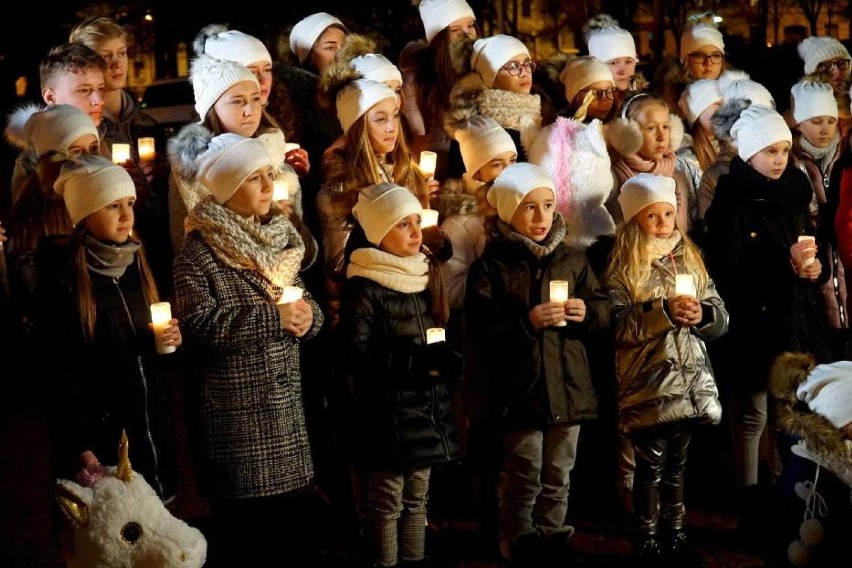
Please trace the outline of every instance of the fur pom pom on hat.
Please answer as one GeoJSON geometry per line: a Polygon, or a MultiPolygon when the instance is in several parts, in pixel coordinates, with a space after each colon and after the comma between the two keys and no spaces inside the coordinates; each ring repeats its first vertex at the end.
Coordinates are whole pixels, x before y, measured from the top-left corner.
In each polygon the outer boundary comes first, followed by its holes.
{"type": "Polygon", "coordinates": [[[823,116],[838,117],[838,105],[831,85],[826,83],[810,81],[800,81],[791,87],[791,107],[794,124],[798,124],[815,117],[823,116]]]}
{"type": "Polygon", "coordinates": [[[723,35],[715,26],[705,23],[699,23],[682,33],[680,44],[680,55],[681,61],[685,61],[688,55],[696,51],[705,46],[711,46],[715,47],[724,53],[725,48],[723,35]]]}
{"type": "Polygon", "coordinates": [[[493,182],[487,193],[486,198],[489,204],[497,209],[499,218],[506,223],[510,223],[513,216],[518,207],[522,202],[526,195],[538,188],[545,187],[551,190],[556,196],[556,188],[554,180],[544,169],[534,164],[523,162],[518,162],[509,166],[503,170],[493,182]]]}
{"type": "Polygon", "coordinates": [[[347,30],[341,20],[325,12],[318,12],[304,18],[295,24],[291,30],[289,38],[290,50],[297,57],[300,64],[305,63],[312,48],[320,36],[329,26],[336,25],[346,32],[347,30]]]}
{"type": "Polygon", "coordinates": [[[625,181],[620,190],[618,201],[623,213],[624,223],[630,222],[635,215],[645,207],[654,203],[668,203],[677,211],[676,185],[673,177],[652,174],[643,172],[635,175],[625,181]]]}
{"type": "Polygon", "coordinates": [[[345,86],[337,93],[336,102],[337,115],[343,132],[346,133],[353,124],[373,106],[383,100],[389,98],[397,99],[396,92],[384,83],[365,79],[356,79],[345,86]]]}
{"type": "Polygon", "coordinates": [[[125,169],[100,156],[90,155],[84,155],[64,162],[53,186],[55,192],[63,197],[72,223],[76,225],[93,213],[119,199],[136,196],[136,190],[132,179],[125,169]]]}
{"type": "Polygon", "coordinates": [[[736,142],[738,154],[743,161],[747,161],[753,156],[765,148],[779,142],[786,141],[792,143],[792,134],[783,117],[774,110],[759,106],[753,105],[744,109],[731,128],[731,136],[736,142]]]}
{"type": "Polygon", "coordinates": [[[195,109],[200,118],[199,123],[203,122],[207,113],[223,93],[236,84],[245,81],[253,82],[259,89],[259,84],[255,75],[244,65],[235,61],[218,59],[202,53],[191,62],[190,77],[193,88],[195,103],[195,109]]]}
{"type": "Polygon", "coordinates": [[[806,403],[813,412],[823,415],[838,429],[843,428],[852,422],[852,361],[839,361],[834,363],[817,365],[811,371],[806,379],[798,387],[796,393],[798,399],[806,403]]]}
{"type": "Polygon", "coordinates": [[[564,85],[566,98],[569,105],[579,91],[596,82],[608,81],[614,85],[614,81],[612,73],[608,65],[594,56],[580,56],[568,60],[559,76],[560,82],[564,85]]]}
{"type": "Polygon", "coordinates": [[[713,104],[722,101],[722,95],[719,91],[717,81],[712,79],[701,79],[687,85],[682,94],[679,101],[679,106],[683,112],[689,127],[691,127],[704,111],[713,104]]]}
{"type": "Polygon", "coordinates": [[[234,61],[247,66],[260,62],[272,63],[272,57],[265,45],[258,38],[236,30],[228,30],[224,25],[212,24],[203,28],[194,42],[194,49],[197,55],[204,53],[218,59],[234,61]]]}
{"type": "Polygon", "coordinates": [[[821,62],[841,58],[849,59],[850,55],[847,49],[836,38],[811,36],[804,39],[798,46],[798,52],[801,58],[804,62],[804,68],[805,74],[809,74],[814,73],[821,62]]]}
{"type": "Polygon", "coordinates": [[[472,8],[465,0],[421,0],[419,4],[419,11],[420,17],[424,26],[424,30],[427,41],[431,42],[436,35],[455,21],[465,18],[476,18],[472,8]]]}
{"type": "Polygon", "coordinates": [[[369,242],[378,246],[387,234],[401,219],[413,214],[421,214],[423,208],[417,198],[406,188],[388,182],[384,182],[366,187],[359,192],[358,200],[352,210],[353,215],[362,227],[369,242]]]}
{"type": "Polygon", "coordinates": [[[248,138],[232,133],[225,133],[212,138],[207,149],[197,158],[198,170],[197,177],[199,182],[209,189],[217,203],[223,204],[233,196],[239,187],[253,172],[266,166],[271,166],[275,165],[265,146],[256,139],[248,138]]]}
{"type": "Polygon", "coordinates": [[[377,53],[370,53],[358,56],[350,60],[350,65],[360,74],[366,79],[383,83],[391,81],[398,81],[401,85],[403,80],[400,70],[389,60],[384,55],[377,53]]]}
{"type": "Polygon", "coordinates": [[[520,40],[508,35],[499,34],[490,37],[477,39],[474,43],[470,61],[472,69],[479,74],[487,88],[491,88],[498,73],[503,65],[520,54],[529,59],[529,50],[520,40]]]}
{"type": "Polygon", "coordinates": [[[39,157],[51,151],[67,152],[69,145],[84,135],[92,135],[99,140],[99,134],[97,128],[89,115],[73,106],[66,104],[53,105],[45,107],[39,105],[31,104],[19,108],[10,114],[5,134],[7,141],[22,149],[33,149],[39,157]]]}

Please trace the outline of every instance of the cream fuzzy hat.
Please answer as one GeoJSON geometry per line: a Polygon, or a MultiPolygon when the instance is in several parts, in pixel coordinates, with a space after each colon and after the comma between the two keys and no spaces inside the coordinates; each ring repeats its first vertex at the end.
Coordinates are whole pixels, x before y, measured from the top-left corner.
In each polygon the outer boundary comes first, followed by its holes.
{"type": "Polygon", "coordinates": [[[704,111],[713,104],[717,102],[721,102],[723,98],[719,91],[717,81],[712,79],[701,79],[688,84],[685,88],[679,100],[679,107],[683,112],[689,127],[691,127],[704,111]]]}
{"type": "Polygon", "coordinates": [[[724,53],[725,49],[724,41],[722,33],[715,27],[709,24],[702,24],[696,25],[682,33],[680,44],[680,55],[681,61],[685,61],[689,54],[696,51],[702,47],[709,45],[715,47],[724,53]]]}
{"type": "Polygon", "coordinates": [[[594,56],[580,56],[568,60],[560,75],[560,81],[565,87],[566,101],[570,104],[578,92],[583,89],[596,82],[607,81],[614,85],[614,81],[612,73],[608,65],[594,56]]]}
{"type": "Polygon", "coordinates": [[[322,33],[330,26],[334,25],[338,26],[346,32],[347,30],[341,20],[325,12],[319,12],[306,17],[295,24],[290,33],[289,39],[290,49],[293,54],[296,55],[300,64],[305,63],[314,45],[322,33]]]}
{"type": "Polygon", "coordinates": [[[517,147],[508,132],[493,119],[483,115],[476,115],[469,120],[466,126],[455,131],[454,136],[458,143],[467,174],[472,175],[485,165],[497,155],[507,152],[514,152],[517,156],[517,147]]]}
{"type": "Polygon", "coordinates": [[[206,38],[204,46],[204,53],[218,59],[234,61],[247,66],[261,61],[272,63],[271,54],[263,43],[255,37],[236,30],[227,30],[206,38]]]}
{"type": "Polygon", "coordinates": [[[774,110],[765,107],[752,105],[743,110],[731,129],[731,136],[737,143],[738,154],[743,161],[747,161],[753,156],[765,148],[782,141],[792,142],[792,134],[783,117],[774,110]]]}
{"type": "Polygon", "coordinates": [[[63,197],[72,223],[76,225],[93,213],[119,199],[136,196],[136,190],[132,179],[125,169],[100,156],[90,155],[83,155],[63,163],[53,187],[55,192],[63,197]]]}
{"type": "Polygon", "coordinates": [[[736,99],[746,99],[750,101],[750,104],[763,106],[771,109],[775,109],[775,102],[773,96],[766,87],[761,84],[750,79],[738,79],[731,82],[722,92],[724,102],[728,102],[736,99]]]}
{"type": "Polygon", "coordinates": [[[518,162],[509,166],[502,171],[494,181],[486,196],[488,203],[497,209],[499,218],[509,224],[515,212],[526,196],[537,188],[546,187],[556,194],[555,184],[551,176],[542,168],[533,164],[524,162],[518,162]]]}
{"type": "Polygon", "coordinates": [[[22,148],[32,148],[40,157],[52,151],[67,152],[69,145],[84,135],[92,135],[99,140],[99,134],[97,128],[89,115],[73,106],[65,104],[46,106],[27,105],[16,110],[10,116],[5,133],[8,140],[22,148]]]}
{"type": "Polygon", "coordinates": [[[398,100],[396,92],[384,83],[365,79],[357,79],[349,83],[338,92],[336,100],[337,115],[344,133],[348,132],[349,128],[374,105],[387,98],[398,100]]]}
{"type": "Polygon", "coordinates": [[[806,403],[813,412],[823,415],[838,429],[845,427],[852,422],[852,361],[839,361],[828,364],[821,364],[814,367],[806,378],[797,388],[797,398],[806,403]]]}
{"type": "Polygon", "coordinates": [[[831,85],[822,82],[800,81],[791,87],[791,98],[792,116],[795,124],[799,124],[812,118],[822,116],[838,117],[838,105],[831,85]]]}
{"type": "Polygon", "coordinates": [[[433,38],[455,21],[465,18],[476,18],[473,10],[465,0],[422,0],[419,5],[419,13],[424,26],[425,35],[427,40],[431,42],[433,38]]]}
{"type": "Polygon", "coordinates": [[[634,216],[645,207],[654,203],[668,203],[677,211],[676,185],[673,177],[641,172],[626,180],[622,186],[618,198],[618,202],[622,210],[625,224],[631,221],[634,216]]]}
{"type": "Polygon", "coordinates": [[[423,208],[417,198],[406,188],[388,182],[384,182],[366,187],[359,192],[358,200],[352,211],[353,215],[362,227],[369,242],[378,246],[387,234],[400,220],[409,215],[416,214],[421,214],[423,208]]]}
{"type": "Polygon", "coordinates": [[[198,166],[197,180],[210,191],[217,203],[223,204],[233,196],[241,184],[254,172],[266,166],[274,166],[273,161],[264,145],[257,140],[232,133],[224,133],[210,139],[207,149],[195,159],[198,166]]]}
{"type": "Polygon", "coordinates": [[[805,74],[810,74],[814,72],[820,63],[831,59],[844,58],[849,59],[850,55],[847,49],[836,39],[829,37],[823,37],[811,36],[803,40],[798,47],[798,52],[801,58],[804,62],[804,68],[805,74]]]}
{"type": "Polygon", "coordinates": [[[521,55],[530,58],[529,50],[523,42],[511,36],[499,34],[486,38],[477,39],[474,43],[470,61],[472,69],[481,76],[486,87],[491,88],[501,67],[516,56],[521,55]]]}
{"type": "Polygon", "coordinates": [[[593,32],[589,37],[588,44],[589,55],[593,56],[605,63],[614,59],[629,57],[634,59],[638,58],[635,45],[635,41],[631,33],[624,29],[619,27],[606,27],[593,32]]]}
{"type": "Polygon", "coordinates": [[[258,80],[252,72],[244,65],[235,61],[217,59],[206,54],[202,54],[193,59],[191,64],[190,77],[193,88],[195,103],[195,108],[200,118],[199,124],[203,122],[207,113],[223,93],[236,84],[245,81],[253,82],[259,88],[258,80]]]}
{"type": "Polygon", "coordinates": [[[389,60],[384,55],[376,53],[369,53],[352,58],[349,64],[365,79],[385,83],[389,81],[397,81],[401,84],[403,81],[400,70],[389,60]]]}

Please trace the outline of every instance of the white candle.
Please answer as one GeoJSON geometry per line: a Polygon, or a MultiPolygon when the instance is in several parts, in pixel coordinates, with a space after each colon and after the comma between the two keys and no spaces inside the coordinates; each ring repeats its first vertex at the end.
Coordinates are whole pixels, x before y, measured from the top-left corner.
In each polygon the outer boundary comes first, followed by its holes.
{"type": "Polygon", "coordinates": [[[677,274],[675,277],[675,296],[685,296],[696,297],[696,289],[693,275],[689,274],[677,274]]]}
{"type": "Polygon", "coordinates": [[[140,137],[137,142],[140,161],[153,161],[155,158],[155,139],[152,137],[140,137]]]}
{"type": "Polygon", "coordinates": [[[277,303],[281,304],[285,304],[294,302],[302,298],[303,292],[302,288],[295,286],[284,286],[282,289],[282,293],[277,303]]]}
{"type": "Polygon", "coordinates": [[[289,190],[287,181],[283,179],[279,180],[273,180],[273,199],[277,201],[285,200],[289,200],[289,190]]]}
{"type": "Polygon", "coordinates": [[[426,331],[427,344],[431,344],[446,341],[444,328],[428,328],[426,331]]]}
{"type": "MultiPolygon", "coordinates": [[[[806,267],[812,265],[815,259],[815,249],[813,246],[802,249],[802,253],[803,257],[801,263],[802,267],[806,267]]],[[[801,242],[805,241],[815,245],[815,236],[803,235],[798,237],[798,241],[801,242]]]]}
{"type": "MultiPolygon", "coordinates": [[[[563,280],[553,280],[549,282],[549,301],[554,302],[559,302],[564,304],[568,299],[569,293],[569,285],[567,281],[563,280]]],[[[568,325],[567,324],[563,317],[563,320],[554,325],[559,327],[568,325]]]]}
{"type": "Polygon", "coordinates": [[[300,148],[300,145],[297,143],[285,143],[284,148],[285,155],[290,152],[290,151],[295,150],[300,148]]]}
{"type": "Polygon", "coordinates": [[[163,338],[163,332],[169,325],[170,320],[172,319],[170,306],[169,302],[159,302],[150,305],[151,316],[154,332],[156,351],[160,354],[167,354],[172,353],[176,350],[176,346],[172,345],[166,345],[163,338]]]}
{"type": "Polygon", "coordinates": [[[421,228],[425,228],[437,225],[438,224],[439,212],[433,209],[423,209],[421,212],[421,228]]]}
{"type": "Polygon", "coordinates": [[[436,169],[437,159],[437,153],[430,151],[423,151],[420,153],[419,168],[421,171],[427,178],[431,178],[433,176],[436,169]]]}
{"type": "Polygon", "coordinates": [[[112,161],[116,164],[122,164],[130,159],[130,145],[123,143],[114,143],[111,150],[112,156],[112,161]]]}

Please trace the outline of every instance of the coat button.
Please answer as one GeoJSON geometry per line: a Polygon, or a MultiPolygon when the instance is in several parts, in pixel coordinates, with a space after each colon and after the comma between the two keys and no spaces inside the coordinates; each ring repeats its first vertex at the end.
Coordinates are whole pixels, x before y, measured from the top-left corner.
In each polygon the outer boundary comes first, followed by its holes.
{"type": "Polygon", "coordinates": [[[561,419],[561,415],[557,414],[553,416],[555,421],[559,421],[561,419]]]}
{"type": "Polygon", "coordinates": [[[749,233],[749,237],[753,239],[757,237],[757,232],[753,231],[749,233]]]}

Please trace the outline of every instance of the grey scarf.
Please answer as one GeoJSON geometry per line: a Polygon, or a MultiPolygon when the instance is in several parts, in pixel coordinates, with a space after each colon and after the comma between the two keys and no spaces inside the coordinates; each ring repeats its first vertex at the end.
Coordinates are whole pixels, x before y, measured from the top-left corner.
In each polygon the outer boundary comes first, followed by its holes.
{"type": "Polygon", "coordinates": [[[558,212],[554,214],[553,223],[551,229],[544,240],[540,244],[518,233],[508,224],[503,221],[498,219],[496,225],[496,230],[500,236],[510,242],[519,243],[528,249],[535,258],[540,260],[553,252],[558,245],[563,241],[566,233],[566,227],[562,216],[558,212]]]}
{"type": "Polygon", "coordinates": [[[138,241],[129,240],[122,244],[111,244],[105,243],[89,235],[86,235],[86,262],[90,271],[111,278],[117,278],[122,276],[127,268],[135,259],[135,253],[142,247],[138,241]]]}

